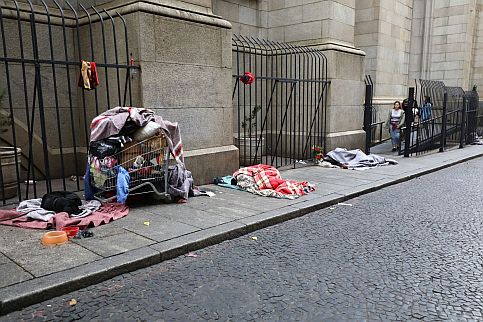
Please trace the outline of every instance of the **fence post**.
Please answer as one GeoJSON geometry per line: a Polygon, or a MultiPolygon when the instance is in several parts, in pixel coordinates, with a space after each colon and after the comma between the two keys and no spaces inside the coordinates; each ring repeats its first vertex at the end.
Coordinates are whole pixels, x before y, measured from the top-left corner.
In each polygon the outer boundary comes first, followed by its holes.
{"type": "Polygon", "coordinates": [[[463,99],[463,105],[461,113],[461,120],[460,137],[460,141],[459,148],[463,148],[465,143],[466,133],[466,122],[467,122],[466,118],[467,114],[466,115],[468,101],[466,98],[466,96],[464,96],[463,99]]]}
{"type": "Polygon", "coordinates": [[[409,157],[410,153],[411,140],[411,136],[413,117],[412,111],[414,103],[414,99],[415,89],[414,87],[410,87],[409,90],[408,105],[405,111],[404,110],[405,116],[405,133],[404,131],[405,140],[404,157],[409,157]]]}
{"type": "Polygon", "coordinates": [[[372,85],[367,84],[366,87],[365,95],[364,112],[364,121],[363,128],[366,133],[365,148],[365,152],[366,154],[370,154],[370,149],[372,138],[372,131],[371,127],[372,117],[372,108],[371,103],[372,89],[372,85]]]}
{"type": "Polygon", "coordinates": [[[447,114],[447,110],[448,94],[446,90],[445,90],[443,102],[442,121],[441,135],[439,152],[444,152],[445,143],[446,139],[446,132],[447,114]]]}

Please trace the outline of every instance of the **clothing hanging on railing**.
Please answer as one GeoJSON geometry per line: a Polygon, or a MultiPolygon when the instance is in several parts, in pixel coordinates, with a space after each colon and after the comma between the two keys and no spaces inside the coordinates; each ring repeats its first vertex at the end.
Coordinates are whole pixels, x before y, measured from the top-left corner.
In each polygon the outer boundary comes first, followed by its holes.
{"type": "Polygon", "coordinates": [[[78,82],[78,86],[83,88],[87,90],[91,90],[95,88],[99,85],[99,81],[98,76],[96,64],[95,62],[92,62],[81,60],[81,71],[78,82]]]}

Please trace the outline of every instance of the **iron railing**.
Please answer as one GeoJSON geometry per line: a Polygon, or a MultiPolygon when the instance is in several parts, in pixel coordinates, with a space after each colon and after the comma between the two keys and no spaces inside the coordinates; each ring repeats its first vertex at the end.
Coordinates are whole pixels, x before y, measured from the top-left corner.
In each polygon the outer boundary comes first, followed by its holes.
{"type": "MultiPolygon", "coordinates": [[[[134,65],[128,42],[128,30],[125,20],[118,12],[93,7],[85,8],[81,3],[78,10],[66,0],[61,1],[53,0],[52,8],[40,0],[41,5],[35,5],[29,0],[25,4],[14,1],[0,3],[0,65],[0,86],[6,93],[3,105],[12,122],[8,132],[1,135],[0,144],[22,149],[21,157],[15,154],[16,172],[17,197],[12,200],[0,195],[3,204],[39,196],[54,189],[77,191],[81,190],[81,176],[85,170],[90,120],[99,113],[116,105],[124,106],[133,104],[131,77],[132,71],[138,67],[134,65]],[[82,60],[96,62],[100,85],[91,91],[77,86],[82,60]]],[[[0,173],[2,192],[8,183],[3,180],[4,176],[0,173]]]]}
{"type": "Polygon", "coordinates": [[[303,47],[245,36],[234,35],[232,44],[233,58],[233,102],[235,110],[234,134],[235,142],[240,152],[240,164],[245,165],[260,163],[270,164],[277,167],[293,164],[298,160],[311,159],[311,149],[314,145],[325,149],[327,90],[329,83],[327,76],[327,60],[322,51],[309,47],[303,47]]]}
{"type": "Polygon", "coordinates": [[[365,93],[364,112],[363,129],[366,133],[365,148],[365,153],[370,154],[371,147],[372,147],[384,141],[383,134],[384,125],[385,121],[379,121],[378,111],[376,107],[373,103],[374,91],[375,91],[374,84],[370,75],[366,75],[365,80],[365,93]]]}
{"type": "Polygon", "coordinates": [[[461,148],[475,138],[477,130],[477,121],[479,113],[478,100],[478,94],[474,91],[465,92],[462,88],[445,86],[441,81],[420,80],[416,84],[416,88],[413,87],[409,89],[409,107],[405,110],[406,118],[406,124],[403,130],[404,134],[404,141],[401,147],[400,153],[409,156],[412,154],[421,154],[436,149],[442,152],[450,145],[457,145],[461,148]],[[427,113],[422,110],[430,108],[431,114],[429,118],[422,117],[427,113]],[[413,107],[416,107],[419,115],[416,119],[413,114],[413,107]],[[413,95],[417,91],[420,95],[413,95]]]}
{"type": "Polygon", "coordinates": [[[478,140],[479,136],[483,136],[483,107],[480,107],[479,102],[479,97],[475,87],[472,91],[465,91],[467,105],[465,118],[467,126],[466,129],[466,144],[470,144],[478,140]]]}

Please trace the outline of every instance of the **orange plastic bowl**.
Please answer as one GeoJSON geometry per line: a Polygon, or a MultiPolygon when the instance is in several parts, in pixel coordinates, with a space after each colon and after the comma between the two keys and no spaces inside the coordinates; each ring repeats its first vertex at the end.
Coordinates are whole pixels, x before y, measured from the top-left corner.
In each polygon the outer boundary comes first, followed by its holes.
{"type": "Polygon", "coordinates": [[[62,231],[66,232],[67,236],[67,237],[71,238],[76,236],[79,231],[79,227],[66,227],[62,228],[62,231]]]}
{"type": "Polygon", "coordinates": [[[52,231],[44,234],[41,241],[43,245],[47,246],[54,245],[58,245],[66,243],[69,240],[65,231],[52,231]]]}

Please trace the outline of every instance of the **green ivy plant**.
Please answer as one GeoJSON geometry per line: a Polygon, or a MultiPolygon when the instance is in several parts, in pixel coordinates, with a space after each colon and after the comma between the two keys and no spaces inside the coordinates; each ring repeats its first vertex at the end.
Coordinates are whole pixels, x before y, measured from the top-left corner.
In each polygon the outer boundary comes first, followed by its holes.
{"type": "Polygon", "coordinates": [[[253,130],[256,130],[257,123],[256,121],[258,113],[261,111],[262,107],[259,105],[258,105],[254,107],[250,113],[250,115],[246,116],[241,124],[241,127],[245,130],[246,130],[250,128],[253,130]]]}

